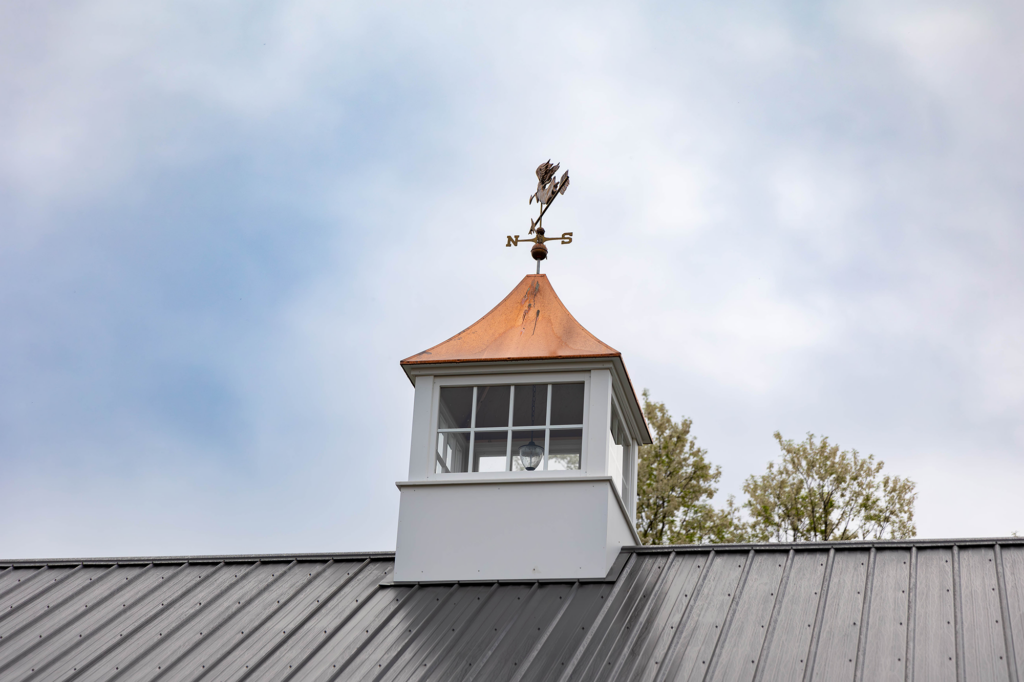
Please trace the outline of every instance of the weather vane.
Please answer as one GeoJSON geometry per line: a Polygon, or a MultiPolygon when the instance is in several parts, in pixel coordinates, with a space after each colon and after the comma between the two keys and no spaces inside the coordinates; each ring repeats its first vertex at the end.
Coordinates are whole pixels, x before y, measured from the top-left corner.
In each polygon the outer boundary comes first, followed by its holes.
{"type": "Polygon", "coordinates": [[[548,250],[544,243],[550,241],[558,241],[563,244],[571,244],[573,232],[565,232],[559,237],[545,237],[545,231],[542,225],[542,219],[547,211],[558,195],[564,194],[569,185],[569,174],[566,170],[559,180],[554,179],[561,164],[552,164],[549,160],[540,165],[537,169],[538,184],[536,192],[530,196],[529,203],[538,202],[540,210],[539,216],[535,221],[531,219],[531,225],[529,234],[536,234],[535,238],[525,239],[520,239],[519,235],[507,237],[506,247],[517,246],[520,241],[534,244],[530,252],[533,259],[537,261],[537,274],[540,274],[540,261],[546,259],[548,250]]]}

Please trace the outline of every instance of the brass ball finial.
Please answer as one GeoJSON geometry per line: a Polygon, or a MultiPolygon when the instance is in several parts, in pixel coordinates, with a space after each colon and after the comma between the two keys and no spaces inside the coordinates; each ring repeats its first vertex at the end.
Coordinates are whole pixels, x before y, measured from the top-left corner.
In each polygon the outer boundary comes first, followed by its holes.
{"type": "MultiPolygon", "coordinates": [[[[547,258],[548,249],[540,239],[538,240],[531,249],[531,257],[538,262],[547,258]]],[[[536,232],[537,236],[542,238],[545,232],[543,227],[537,227],[536,232]]]]}

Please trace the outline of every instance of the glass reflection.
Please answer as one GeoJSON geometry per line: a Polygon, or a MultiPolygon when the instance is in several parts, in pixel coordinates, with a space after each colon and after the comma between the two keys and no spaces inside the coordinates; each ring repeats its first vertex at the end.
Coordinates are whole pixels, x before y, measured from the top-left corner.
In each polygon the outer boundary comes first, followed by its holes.
{"type": "MultiPolygon", "coordinates": [[[[536,470],[577,471],[581,470],[582,432],[581,426],[584,416],[584,382],[560,384],[527,384],[492,386],[447,386],[439,388],[438,427],[434,467],[435,473],[526,471],[520,449],[532,442],[536,447],[522,451],[531,455],[530,464],[539,457],[536,470]]],[[[611,434],[613,470],[621,468],[621,434],[625,431],[614,413],[611,434]]],[[[615,477],[617,486],[621,489],[623,477],[621,472],[615,477]]]]}
{"type": "Polygon", "coordinates": [[[473,387],[441,387],[440,392],[440,401],[438,413],[438,428],[469,428],[472,414],[473,387]]]}
{"type": "Polygon", "coordinates": [[[506,465],[506,456],[508,444],[508,431],[479,431],[475,433],[473,453],[474,466],[472,471],[485,472],[505,471],[506,465]]]}
{"type": "Polygon", "coordinates": [[[584,409],[584,385],[582,382],[569,384],[552,384],[551,415],[551,425],[582,425],[584,409]]]}
{"type": "Polygon", "coordinates": [[[500,427],[508,427],[510,391],[511,387],[507,386],[481,386],[477,388],[477,403],[475,423],[475,428],[500,427]]]}
{"type": "Polygon", "coordinates": [[[515,385],[515,391],[513,417],[513,426],[544,426],[547,418],[547,402],[548,384],[539,384],[537,385],[515,385]]]}
{"type": "Polygon", "coordinates": [[[548,470],[579,470],[581,465],[582,439],[582,429],[551,429],[549,439],[548,470]]]}
{"type": "Polygon", "coordinates": [[[438,433],[438,441],[435,456],[435,473],[462,473],[468,471],[470,436],[468,432],[438,433]]]}

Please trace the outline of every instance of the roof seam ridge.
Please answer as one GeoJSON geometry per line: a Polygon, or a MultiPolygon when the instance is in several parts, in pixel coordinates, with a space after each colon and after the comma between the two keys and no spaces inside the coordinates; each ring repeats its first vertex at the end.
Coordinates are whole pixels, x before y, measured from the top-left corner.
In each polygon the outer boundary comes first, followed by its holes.
{"type": "MultiPolygon", "coordinates": [[[[464,641],[465,634],[477,617],[483,610],[484,606],[489,603],[494,594],[496,594],[499,582],[495,581],[482,599],[478,599],[478,603],[458,629],[455,636],[450,639],[450,643],[446,649],[449,652],[454,649],[456,643],[464,641]]],[[[443,660],[442,655],[437,655],[423,674],[423,679],[429,679],[437,669],[443,660]]],[[[432,652],[437,650],[438,648],[445,649],[440,643],[432,649],[432,652]]],[[[447,679],[447,676],[443,676],[439,679],[447,679]]]]}
{"type": "Polygon", "coordinates": [[[864,672],[864,662],[866,651],[871,602],[873,590],[874,575],[877,559],[877,550],[873,546],[870,550],[868,565],[865,576],[865,582],[863,590],[862,605],[858,635],[856,660],[854,674],[854,682],[863,682],[864,672]]]}
{"type": "MultiPolygon", "coordinates": [[[[335,563],[333,559],[324,564],[316,573],[308,576],[304,581],[294,588],[291,594],[283,600],[285,602],[278,605],[257,628],[257,630],[263,627],[272,617],[285,610],[287,606],[325,573],[329,567],[335,563]]],[[[271,652],[267,652],[254,663],[246,667],[245,671],[241,676],[237,678],[238,682],[242,682],[247,679],[266,663],[271,652]]],[[[284,639],[288,639],[287,635],[284,639]]]]}
{"type": "MultiPolygon", "coordinates": [[[[59,601],[51,605],[47,605],[47,609],[53,607],[55,611],[61,608],[80,596],[89,589],[103,581],[105,577],[111,573],[117,566],[109,568],[97,577],[96,581],[88,581],[59,601]]],[[[4,633],[4,636],[11,638],[15,637],[35,625],[47,615],[46,610],[41,612],[10,632],[4,633]]],[[[26,655],[35,648],[33,647],[28,647],[13,658],[0,666],[0,673],[16,660],[26,655]]]]}
{"type": "MultiPolygon", "coordinates": [[[[96,633],[110,624],[117,618],[116,614],[111,614],[88,632],[87,636],[74,640],[72,645],[61,654],[66,656],[91,640],[96,633]]],[[[50,633],[51,637],[61,633],[70,628],[79,621],[87,617],[89,612],[83,610],[50,633]]],[[[109,594],[102,597],[94,603],[94,607],[102,606],[129,586],[130,580],[125,582],[109,594]]],[[[148,597],[150,593],[156,590],[160,583],[156,583],[140,596],[133,601],[133,606],[142,598],[148,597]]],[[[41,673],[50,668],[57,659],[53,659],[49,662],[39,666],[36,672],[41,673]]],[[[172,576],[184,569],[185,564],[171,572],[172,576]]],[[[152,565],[140,571],[140,576],[153,566],[152,565]]],[[[40,640],[40,644],[46,641],[40,640]]]]}
{"type": "Polygon", "coordinates": [[[533,663],[540,651],[547,642],[551,634],[560,622],[566,611],[576,595],[581,583],[577,580],[573,585],[567,598],[563,600],[563,603],[556,614],[548,624],[522,661],[523,665],[518,666],[518,672],[509,682],[520,682],[526,674],[527,670],[533,663]]]}
{"type": "Polygon", "coordinates": [[[24,580],[20,580],[10,587],[0,592],[0,599],[4,599],[15,591],[24,587],[37,579],[49,566],[42,566],[24,580]]]}
{"type": "Polygon", "coordinates": [[[731,628],[740,599],[746,585],[754,558],[755,552],[752,548],[749,552],[736,587],[735,588],[724,620],[710,657],[703,680],[707,682],[713,679],[713,674],[720,658],[722,646],[731,628]]]}
{"type": "Polygon", "coordinates": [[[1016,657],[1009,606],[1001,546],[997,543],[994,548],[995,558],[995,564],[1000,603],[1001,617],[1003,626],[1009,682],[1018,682],[1018,672],[1016,662],[1016,657]]]}
{"type": "MultiPolygon", "coordinates": [[[[47,642],[40,638],[17,654],[0,665],[0,673],[28,656],[47,642]]],[[[59,603],[56,608],[61,607],[71,600],[76,598],[102,580],[103,576],[111,571],[116,567],[112,567],[100,575],[100,580],[91,585],[87,582],[59,603]]],[[[4,635],[10,638],[16,637],[43,618],[46,612],[42,612],[35,618],[31,619],[15,630],[4,635]]],[[[67,629],[75,622],[86,615],[84,609],[82,613],[57,626],[49,633],[49,637],[62,632],[67,629]]]]}
{"type": "MultiPolygon", "coordinates": [[[[665,565],[656,569],[661,571],[649,589],[650,597],[643,606],[638,617],[635,622],[646,623],[649,616],[655,605],[655,595],[666,580],[665,576],[670,572],[666,570],[669,564],[673,562],[676,552],[671,552],[665,561],[665,565]]],[[[608,677],[611,680],[621,679],[623,667],[629,658],[629,653],[633,650],[641,632],[641,627],[633,627],[623,647],[622,652],[608,677]]]]}
{"type": "MultiPolygon", "coordinates": [[[[233,653],[253,636],[257,632],[280,610],[280,606],[266,615],[253,626],[249,628],[249,634],[241,633],[242,635],[233,645],[229,646],[195,678],[195,682],[210,674],[233,653]]],[[[277,574],[272,574],[272,579],[246,600],[242,607],[246,607],[258,599],[273,586],[281,582],[288,573],[298,564],[298,560],[294,560],[277,574]]],[[[232,615],[228,615],[224,623],[230,621],[232,615]]],[[[242,609],[235,609],[236,613],[242,609]]]]}
{"type": "Polygon", "coordinates": [[[908,583],[907,592],[908,596],[907,611],[907,638],[905,654],[905,682],[913,682],[916,639],[917,578],[918,552],[917,547],[912,547],[910,554],[910,565],[908,573],[908,583]]]}
{"type": "MultiPolygon", "coordinates": [[[[154,682],[165,675],[185,657],[199,647],[203,640],[197,639],[191,646],[187,647],[177,656],[164,663],[159,671],[149,682],[154,682]]],[[[244,580],[262,564],[255,562],[243,572],[240,579],[236,577],[236,583],[229,582],[212,598],[207,601],[215,603],[222,597],[240,580],[244,580]]],[[[227,612],[214,627],[206,630],[210,635],[216,634],[230,619],[233,613],[227,612]]],[[[198,616],[199,610],[184,620],[191,622],[193,617],[198,616]]]]}
{"type": "Polygon", "coordinates": [[[663,679],[675,679],[681,662],[675,655],[682,639],[682,634],[695,608],[696,601],[702,593],[709,576],[711,567],[717,557],[717,553],[713,548],[708,554],[705,560],[700,574],[695,584],[666,651],[663,660],[666,664],[655,674],[654,682],[663,679]]]}
{"type": "MultiPolygon", "coordinates": [[[[613,631],[614,618],[624,612],[624,622],[630,623],[633,615],[639,605],[636,599],[629,600],[630,595],[638,592],[645,595],[650,586],[653,572],[649,568],[645,573],[638,564],[635,571],[635,576],[629,587],[624,593],[621,604],[616,608],[613,619],[601,635],[594,654],[583,669],[583,679],[600,678],[604,673],[598,671],[605,669],[600,665],[591,677],[585,674],[594,666],[601,662],[597,654],[606,650],[610,654],[618,642],[621,636],[621,630],[613,631]],[[608,648],[603,647],[606,641],[610,642],[608,648]]],[[[619,666],[615,666],[613,672],[606,677],[610,680],[617,679],[614,670],[619,666]]]]}
{"type": "MultiPolygon", "coordinates": [[[[86,672],[91,669],[107,656],[115,651],[158,618],[160,611],[153,611],[150,615],[141,619],[129,631],[129,636],[125,638],[120,637],[107,646],[102,648],[70,675],[66,680],[72,680],[82,676],[86,672]]],[[[181,593],[169,600],[172,607],[186,597],[201,584],[198,579],[184,589],[181,593]]],[[[123,673],[119,665],[109,679],[114,679],[123,673]]],[[[173,573],[180,572],[189,565],[184,564],[173,573]]],[[[107,621],[113,621],[116,617],[113,613],[107,621]]],[[[153,588],[160,584],[156,583],[153,588]]]]}
{"type": "MultiPolygon", "coordinates": [[[[408,653],[410,659],[421,646],[415,646],[419,637],[428,627],[451,600],[452,596],[459,590],[460,585],[456,583],[446,592],[443,598],[439,598],[437,603],[419,624],[414,632],[407,638],[394,655],[390,655],[386,665],[382,665],[377,675],[373,678],[373,682],[378,682],[384,679],[400,659],[408,653]]],[[[410,664],[411,660],[406,662],[402,669],[396,670],[396,674],[410,664]]]]}
{"type": "MultiPolygon", "coordinates": [[[[363,570],[371,562],[368,557],[359,567],[348,576],[325,597],[316,601],[317,605],[296,623],[290,626],[288,632],[269,649],[251,669],[254,670],[259,668],[275,654],[323,608],[363,570]]],[[[330,566],[334,565],[334,561],[332,560],[325,564],[316,576],[311,576],[308,584],[312,584],[324,574],[330,566]]]]}
{"type": "Polygon", "coordinates": [[[36,592],[22,601],[14,608],[0,615],[0,623],[12,615],[19,613],[21,609],[32,604],[71,577],[78,571],[82,569],[84,565],[78,565],[66,574],[45,585],[36,592]]]}
{"type": "Polygon", "coordinates": [[[521,609],[518,610],[514,617],[507,622],[502,628],[497,637],[493,639],[490,645],[476,662],[479,663],[476,670],[471,672],[464,682],[471,682],[476,679],[484,668],[487,662],[503,641],[505,637],[516,623],[539,591],[540,582],[534,582],[527,596],[526,601],[521,609]]]}
{"type": "Polygon", "coordinates": [[[677,545],[639,545],[623,546],[620,550],[637,554],[674,552],[745,551],[750,549],[769,551],[783,551],[795,549],[812,551],[826,549],[902,548],[920,547],[929,548],[950,548],[954,546],[993,546],[997,544],[1005,546],[1024,546],[1024,537],[988,538],[913,539],[865,540],[779,542],[705,544],[677,545]]]}
{"type": "Polygon", "coordinates": [[[777,588],[767,629],[760,648],[752,682],[761,682],[765,672],[765,657],[769,650],[781,615],[782,602],[787,588],[795,557],[795,550],[791,548],[787,554],[786,563],[781,575],[779,584],[777,588]]]}
{"type": "MultiPolygon", "coordinates": [[[[284,562],[324,561],[328,560],[341,561],[361,560],[365,558],[376,559],[394,558],[395,551],[371,551],[366,552],[314,553],[249,554],[229,555],[193,555],[138,557],[53,558],[33,559],[12,559],[0,560],[0,565],[9,568],[22,567],[37,567],[74,566],[80,565],[88,566],[139,565],[181,563],[200,563],[217,564],[221,563],[284,562]]],[[[0,592],[0,598],[6,596],[0,592]]]]}
{"type": "MultiPolygon", "coordinates": [[[[371,599],[365,599],[354,608],[334,626],[329,634],[325,630],[325,637],[309,651],[280,682],[286,682],[299,673],[323,648],[371,599]]],[[[314,609],[314,613],[332,599],[355,580],[372,561],[368,558],[364,562],[354,569],[350,575],[324,599],[318,600],[320,604],[314,609]]],[[[296,628],[292,627],[293,633],[296,628]]]]}
{"type": "Polygon", "coordinates": [[[965,682],[966,676],[964,653],[963,624],[962,593],[959,547],[955,544],[952,548],[952,571],[954,622],[955,652],[956,658],[956,676],[957,682],[965,682]]]}
{"type": "MultiPolygon", "coordinates": [[[[200,615],[200,609],[195,609],[176,622],[166,631],[169,637],[171,637],[184,628],[200,615]]],[[[134,666],[140,661],[152,653],[156,652],[160,645],[160,641],[158,640],[145,647],[130,660],[130,663],[125,665],[125,671],[134,666]]],[[[212,602],[214,603],[226,594],[231,586],[230,582],[223,586],[211,597],[207,598],[208,603],[212,602]]],[[[158,673],[150,680],[156,680],[164,675],[163,665],[158,665],[158,673]]],[[[219,567],[227,566],[222,563],[219,567]]],[[[118,671],[123,674],[124,671],[118,671]]]]}
{"type": "MultiPolygon", "coordinates": [[[[391,621],[399,611],[399,607],[394,607],[374,629],[352,652],[340,665],[340,667],[335,667],[334,671],[326,682],[333,682],[338,679],[344,672],[376,637],[391,621]]],[[[410,601],[412,597],[418,593],[421,587],[417,584],[412,587],[399,604],[401,606],[410,601]]]]}
{"type": "Polygon", "coordinates": [[[627,562],[606,598],[604,604],[594,620],[590,625],[590,630],[581,641],[565,669],[559,677],[557,682],[567,682],[575,670],[594,637],[594,633],[598,630],[611,607],[612,603],[618,595],[626,581],[627,576],[632,576],[632,569],[636,562],[636,556],[631,556],[627,562]]]}
{"type": "Polygon", "coordinates": [[[824,614],[831,580],[831,576],[834,565],[835,549],[831,548],[829,552],[822,578],[822,583],[819,589],[819,597],[812,634],[809,644],[803,678],[803,682],[811,682],[817,653],[818,644],[823,626],[824,614]]]}

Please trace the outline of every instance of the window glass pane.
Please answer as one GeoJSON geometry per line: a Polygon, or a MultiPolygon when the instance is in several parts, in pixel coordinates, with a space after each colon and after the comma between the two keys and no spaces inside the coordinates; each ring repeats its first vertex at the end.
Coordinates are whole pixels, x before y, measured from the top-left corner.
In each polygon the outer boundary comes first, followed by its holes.
{"type": "Polygon", "coordinates": [[[631,442],[628,432],[625,427],[616,410],[613,410],[614,437],[614,441],[617,445],[628,446],[631,442]]]}
{"type": "Polygon", "coordinates": [[[571,384],[556,384],[552,386],[551,425],[573,424],[583,424],[584,402],[584,383],[573,383],[571,384]]]}
{"type": "Polygon", "coordinates": [[[438,419],[438,428],[469,428],[471,416],[473,387],[441,387],[440,392],[440,401],[438,419]]]}
{"type": "Polygon", "coordinates": [[[503,431],[497,432],[475,432],[473,459],[474,463],[473,471],[486,472],[505,471],[508,431],[503,431]]]}
{"type": "MultiPolygon", "coordinates": [[[[584,381],[565,384],[530,384],[510,386],[480,386],[475,389],[475,405],[473,387],[449,386],[439,388],[438,430],[433,469],[437,474],[448,473],[526,471],[518,449],[532,442],[543,451],[547,431],[550,439],[546,468],[555,471],[577,470],[581,469],[582,429],[565,427],[582,424],[584,411],[584,381]],[[551,400],[550,424],[548,422],[549,392],[551,400]],[[508,459],[511,438],[511,466],[508,459]],[[551,424],[561,428],[550,429],[551,424]]],[[[621,445],[628,436],[617,415],[613,415],[610,441],[614,450],[612,471],[625,469],[621,445]]],[[[617,486],[621,488],[623,475],[610,472],[615,477],[617,486]]],[[[543,457],[537,469],[545,468],[543,457]]]]}
{"type": "Polygon", "coordinates": [[[508,427],[510,386],[480,386],[477,390],[477,407],[475,427],[508,427]]]}
{"type": "Polygon", "coordinates": [[[478,465],[477,472],[505,472],[505,458],[503,455],[501,458],[491,457],[485,457],[478,460],[478,465]]]}
{"type": "Polygon", "coordinates": [[[615,424],[614,439],[615,446],[621,452],[619,465],[620,471],[618,477],[621,481],[620,486],[620,493],[624,499],[628,498],[631,494],[630,474],[631,468],[630,453],[631,455],[631,439],[627,430],[623,422],[619,417],[617,410],[612,410],[615,414],[615,418],[613,422],[615,424]]]}
{"type": "Polygon", "coordinates": [[[468,461],[470,433],[466,432],[447,432],[439,433],[435,461],[435,473],[460,473],[468,471],[468,461]]]}
{"type": "Polygon", "coordinates": [[[548,462],[548,470],[580,470],[582,443],[582,429],[552,429],[550,432],[548,462]]]}
{"type": "Polygon", "coordinates": [[[628,435],[619,417],[618,410],[613,406],[611,413],[611,421],[609,437],[609,449],[608,472],[622,496],[623,492],[623,472],[627,463],[624,454],[629,452],[628,446],[629,442],[628,435]]]}
{"type": "MultiPolygon", "coordinates": [[[[532,431],[513,431],[512,436],[512,446],[511,450],[512,456],[511,471],[526,471],[519,456],[519,448],[530,443],[531,441],[538,445],[543,449],[545,437],[545,430],[543,428],[532,431]]],[[[521,387],[517,386],[517,393],[521,387]]],[[[541,464],[538,469],[543,465],[541,464]]]]}
{"type": "Polygon", "coordinates": [[[542,426],[546,423],[547,389],[546,383],[536,385],[515,385],[515,401],[513,417],[513,426],[531,426],[538,425],[542,426]]]}

